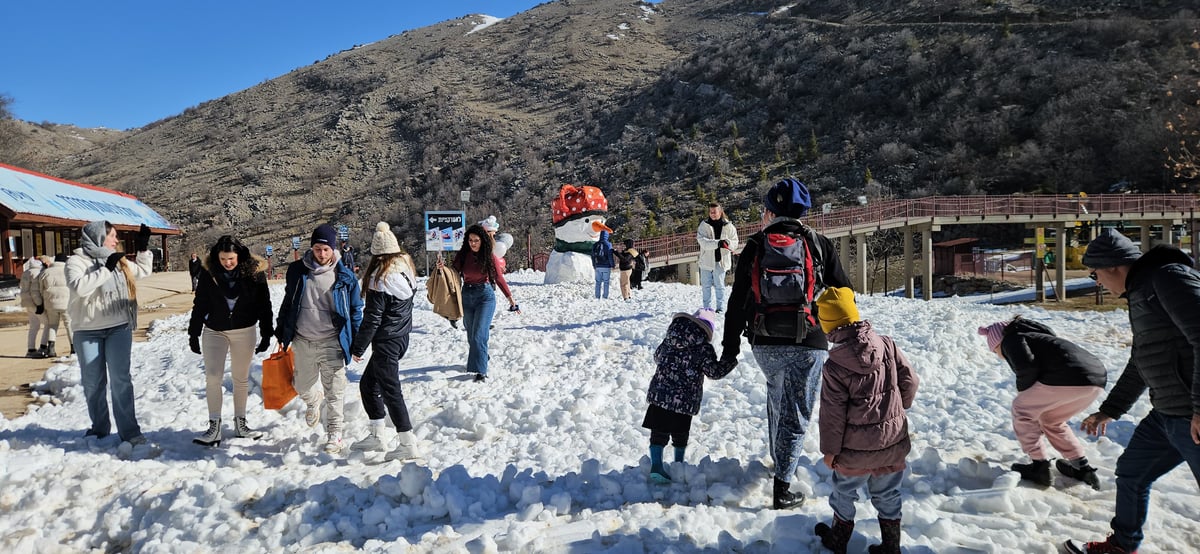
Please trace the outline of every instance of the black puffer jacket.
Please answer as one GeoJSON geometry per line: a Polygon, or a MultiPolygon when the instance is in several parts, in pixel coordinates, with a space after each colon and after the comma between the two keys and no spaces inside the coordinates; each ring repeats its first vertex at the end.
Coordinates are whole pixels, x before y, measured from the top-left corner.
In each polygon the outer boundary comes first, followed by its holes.
{"type": "Polygon", "coordinates": [[[1148,387],[1152,407],[1167,416],[1188,417],[1200,413],[1200,273],[1194,269],[1191,259],[1179,249],[1166,245],[1153,248],[1133,264],[1126,281],[1126,291],[1133,342],[1130,360],[1114,387],[1100,408],[1101,412],[1115,419],[1125,414],[1148,387]]]}
{"type": "Polygon", "coordinates": [[[272,306],[267,281],[265,260],[255,257],[237,268],[236,277],[230,295],[237,298],[231,310],[226,295],[229,281],[225,277],[225,273],[221,267],[210,273],[210,268],[201,267],[189,325],[189,337],[199,337],[204,326],[217,331],[241,329],[258,324],[263,337],[273,336],[273,319],[272,306]]]}
{"type": "Polygon", "coordinates": [[[1016,375],[1016,387],[1018,391],[1024,391],[1037,382],[1050,386],[1091,386],[1104,387],[1107,382],[1106,369],[1099,358],[1075,344],[1054,334],[1052,330],[1044,324],[1021,318],[1017,318],[1005,327],[1004,337],[1001,343],[1001,352],[1016,375]]]}
{"type": "Polygon", "coordinates": [[[413,288],[411,278],[399,271],[389,273],[385,279],[404,279],[408,286],[405,290],[406,299],[386,291],[395,291],[396,287],[384,287],[382,291],[372,287],[367,288],[362,321],[350,349],[351,355],[361,357],[369,344],[408,336],[412,330],[413,288]]]}

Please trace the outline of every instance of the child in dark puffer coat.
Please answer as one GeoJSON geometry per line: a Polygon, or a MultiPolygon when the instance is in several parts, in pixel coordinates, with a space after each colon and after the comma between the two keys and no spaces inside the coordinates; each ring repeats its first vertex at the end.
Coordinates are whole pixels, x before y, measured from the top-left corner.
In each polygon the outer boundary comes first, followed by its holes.
{"type": "Polygon", "coordinates": [[[902,500],[900,489],[906,464],[905,459],[911,448],[906,410],[911,409],[920,379],[891,338],[877,334],[869,322],[860,320],[852,289],[831,286],[817,300],[819,323],[834,345],[824,366],[820,399],[820,444],[825,463],[833,470],[833,489],[829,502],[834,514],[832,525],[819,523],[814,530],[825,546],[836,553],[845,553],[854,528],[855,505],[859,489],[866,485],[878,514],[883,543],[867,548],[872,553],[900,553],[902,500]]]}
{"type": "Polygon", "coordinates": [[[694,314],[678,313],[674,315],[664,339],[655,351],[656,371],[650,382],[647,398],[649,404],[642,426],[650,429],[651,480],[661,484],[670,483],[671,477],[663,467],[663,451],[670,438],[674,446],[674,462],[682,462],[689,437],[692,417],[699,413],[705,375],[712,379],[724,378],[736,365],[736,360],[720,361],[711,343],[715,327],[715,313],[708,309],[701,309],[694,314]]]}

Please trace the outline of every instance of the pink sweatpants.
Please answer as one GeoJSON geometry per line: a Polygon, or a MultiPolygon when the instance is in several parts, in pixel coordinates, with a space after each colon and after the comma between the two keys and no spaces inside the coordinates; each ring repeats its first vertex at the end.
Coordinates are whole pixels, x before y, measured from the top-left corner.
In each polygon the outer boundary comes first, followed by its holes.
{"type": "Polygon", "coordinates": [[[1090,386],[1050,386],[1037,382],[1027,389],[1018,393],[1012,404],[1013,429],[1023,451],[1035,460],[1046,460],[1041,440],[1044,434],[1052,447],[1068,460],[1084,456],[1084,449],[1067,423],[1071,417],[1084,411],[1103,391],[1102,387],[1090,386]]]}

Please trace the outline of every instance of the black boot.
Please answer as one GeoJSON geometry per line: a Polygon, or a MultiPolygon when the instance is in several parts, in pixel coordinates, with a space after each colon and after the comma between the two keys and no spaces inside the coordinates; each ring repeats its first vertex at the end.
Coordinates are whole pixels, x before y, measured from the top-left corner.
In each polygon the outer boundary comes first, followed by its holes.
{"type": "Polygon", "coordinates": [[[900,554],[901,519],[887,519],[879,518],[879,523],[881,530],[882,544],[869,546],[868,549],[869,554],[900,554]]]}
{"type": "Polygon", "coordinates": [[[1049,460],[1034,460],[1030,463],[1026,464],[1012,464],[1012,470],[1019,473],[1022,479],[1043,487],[1049,487],[1052,483],[1049,460]]]}
{"type": "Polygon", "coordinates": [[[35,349],[28,349],[25,357],[28,358],[33,358],[35,359],[40,357],[39,350],[35,349]]]}
{"type": "Polygon", "coordinates": [[[789,490],[790,484],[777,478],[773,478],[773,509],[788,509],[800,504],[805,500],[804,494],[798,492],[794,493],[789,490]]]}
{"type": "Polygon", "coordinates": [[[836,554],[846,554],[848,542],[853,535],[854,523],[842,520],[835,514],[833,518],[833,523],[832,527],[825,523],[818,523],[814,529],[814,533],[821,538],[822,545],[836,554]]]}
{"type": "Polygon", "coordinates": [[[1096,474],[1096,468],[1090,466],[1085,457],[1078,468],[1066,461],[1061,459],[1057,460],[1055,464],[1059,472],[1065,476],[1081,481],[1090,486],[1096,490],[1100,490],[1100,485],[1099,480],[1096,474]]]}
{"type": "Polygon", "coordinates": [[[58,357],[56,353],[55,346],[55,342],[50,340],[47,344],[45,352],[47,357],[52,358],[56,358],[58,357]]]}

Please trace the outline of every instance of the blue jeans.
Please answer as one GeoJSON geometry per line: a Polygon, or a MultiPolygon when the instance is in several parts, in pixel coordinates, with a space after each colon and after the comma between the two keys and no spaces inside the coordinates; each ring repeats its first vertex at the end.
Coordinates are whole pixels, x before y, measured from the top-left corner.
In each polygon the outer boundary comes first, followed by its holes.
{"type": "Polygon", "coordinates": [[[714,289],[716,293],[716,310],[722,310],[724,305],[725,291],[725,280],[726,272],[719,264],[717,268],[710,270],[700,269],[700,281],[702,289],[702,300],[704,308],[712,308],[710,298],[714,289]]]}
{"type": "Polygon", "coordinates": [[[467,364],[467,371],[484,375],[488,372],[488,354],[489,331],[496,304],[495,295],[490,283],[481,285],[465,285],[462,290],[463,319],[469,345],[469,352],[467,364]]]}
{"type": "Polygon", "coordinates": [[[607,299],[609,296],[611,273],[612,268],[606,267],[595,267],[595,299],[603,298],[607,299]]]}
{"type": "Polygon", "coordinates": [[[879,519],[901,519],[902,500],[900,490],[904,472],[900,471],[878,476],[869,475],[857,476],[846,476],[834,470],[833,475],[834,490],[831,494],[829,504],[839,519],[853,523],[856,512],[855,502],[859,499],[858,491],[865,484],[871,497],[871,501],[877,510],[879,519]]]}
{"type": "Polygon", "coordinates": [[[1193,442],[1190,435],[1190,418],[1166,416],[1153,409],[1137,426],[1124,451],[1118,459],[1115,472],[1117,489],[1115,515],[1111,522],[1115,540],[1128,551],[1136,550],[1144,538],[1142,527],[1147,517],[1150,489],[1154,481],[1184,462],[1188,464],[1194,477],[1200,486],[1200,446],[1193,442]]]}
{"type": "Polygon", "coordinates": [[[112,431],[107,397],[110,379],[112,396],[112,413],[115,418],[120,438],[125,442],[142,434],[135,415],[134,394],[130,370],[130,362],[132,343],[132,330],[127,324],[106,329],[75,331],[74,344],[81,370],[81,380],[92,425],[90,430],[98,436],[106,436],[112,431]]]}
{"type": "Polygon", "coordinates": [[[767,381],[768,404],[767,408],[769,429],[768,433],[769,445],[775,465],[775,477],[786,482],[791,482],[797,467],[807,426],[810,422],[814,405],[817,400],[823,367],[829,351],[794,345],[753,345],[752,352],[767,381]]]}

